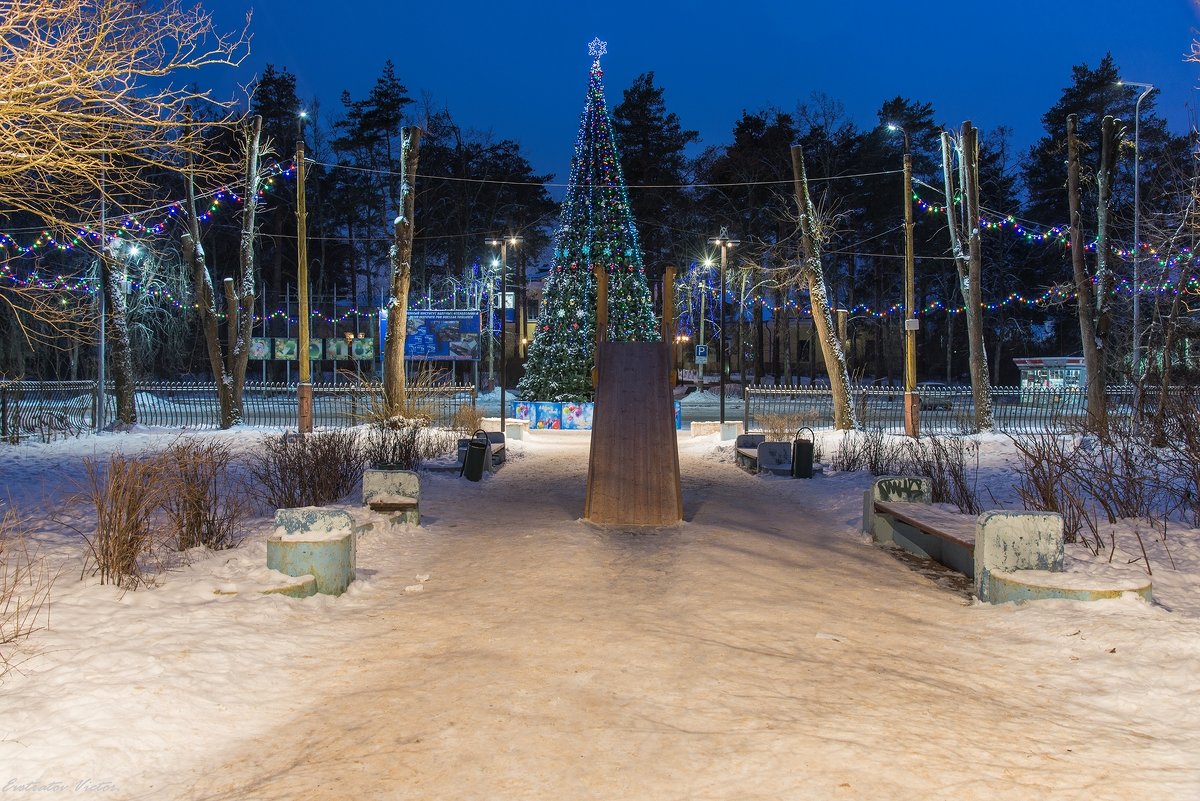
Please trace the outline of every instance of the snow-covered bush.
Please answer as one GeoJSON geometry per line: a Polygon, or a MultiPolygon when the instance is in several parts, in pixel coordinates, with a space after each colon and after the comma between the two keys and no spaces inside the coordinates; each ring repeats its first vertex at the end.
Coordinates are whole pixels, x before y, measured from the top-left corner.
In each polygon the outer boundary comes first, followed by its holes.
{"type": "Polygon", "coordinates": [[[462,436],[469,437],[481,427],[483,416],[478,407],[462,403],[455,411],[451,420],[450,428],[462,436]]]}
{"type": "Polygon", "coordinates": [[[167,538],[167,528],[162,506],[167,483],[164,479],[164,464],[160,453],[140,459],[113,452],[106,463],[99,459],[84,458],[85,482],[81,497],[96,510],[97,524],[94,534],[86,538],[91,558],[84,569],[91,565],[100,577],[101,584],[113,584],[126,589],[134,589],[146,583],[158,568],[157,553],[167,538]]]}
{"type": "Polygon", "coordinates": [[[237,546],[239,539],[237,531],[249,512],[249,504],[240,484],[229,477],[234,463],[233,449],[228,441],[183,436],[172,442],[163,454],[164,479],[167,483],[163,498],[163,507],[177,538],[177,546],[181,551],[200,546],[218,550],[237,546]]]}
{"type": "MultiPolygon", "coordinates": [[[[767,413],[757,415],[755,419],[765,435],[768,441],[792,441],[800,428],[807,427],[812,428],[819,418],[819,413],[813,409],[804,411],[767,413]]],[[[821,461],[820,444],[818,440],[814,447],[814,461],[821,461]]]]}
{"type": "MultiPolygon", "coordinates": [[[[0,645],[7,645],[45,626],[49,613],[49,595],[56,576],[51,573],[42,554],[29,547],[26,522],[11,510],[7,510],[0,519],[0,645]]],[[[0,650],[0,677],[12,666],[10,652],[0,650]]]]}
{"type": "Polygon", "coordinates": [[[247,469],[255,480],[251,490],[260,502],[269,509],[319,506],[337,501],[349,494],[360,479],[364,468],[364,456],[355,429],[344,429],[305,434],[288,433],[263,439],[261,447],[251,458],[247,469]]]}
{"type": "Polygon", "coordinates": [[[909,465],[901,474],[924,476],[930,480],[932,501],[952,503],[964,514],[979,514],[982,510],[976,489],[979,447],[975,441],[965,437],[953,436],[945,437],[929,436],[922,439],[907,441],[909,465]],[[970,459],[975,465],[968,476],[967,464],[970,459]]]}
{"type": "Polygon", "coordinates": [[[831,468],[841,471],[865,470],[876,476],[888,475],[921,476],[929,478],[932,501],[936,503],[953,503],[964,513],[976,514],[982,509],[976,490],[975,478],[978,472],[978,445],[964,437],[928,437],[922,440],[912,440],[877,429],[872,431],[851,431],[841,438],[831,460],[831,468]],[[973,458],[977,463],[968,475],[967,458],[973,458]]]}
{"type": "Polygon", "coordinates": [[[366,464],[373,469],[418,470],[422,459],[421,440],[422,431],[427,428],[427,420],[421,419],[391,418],[373,423],[366,427],[362,442],[363,454],[366,464]]]}

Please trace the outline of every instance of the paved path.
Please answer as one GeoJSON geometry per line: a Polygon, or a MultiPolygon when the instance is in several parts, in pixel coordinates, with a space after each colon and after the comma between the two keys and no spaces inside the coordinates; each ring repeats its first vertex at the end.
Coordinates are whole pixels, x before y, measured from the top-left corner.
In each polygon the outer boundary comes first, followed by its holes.
{"type": "MultiPolygon", "coordinates": [[[[1159,720],[1151,688],[1124,690],[1106,676],[1104,648],[1122,648],[1121,628],[1090,618],[1031,625],[1027,613],[971,607],[963,595],[942,589],[854,535],[855,503],[829,497],[829,483],[758,480],[729,465],[687,457],[682,463],[687,524],[649,534],[600,530],[577,521],[583,505],[586,446],[574,445],[579,457],[566,460],[543,448],[504,468],[479,490],[495,514],[465,507],[452,482],[433,484],[424,529],[411,544],[415,568],[434,576],[422,594],[387,594],[356,647],[322,655],[325,695],[257,744],[233,742],[225,757],[182,776],[167,797],[203,799],[488,799],[973,799],[1197,797],[1196,731],[1181,733],[1159,720]]],[[[1129,624],[1163,625],[1159,616],[1129,624]]]]}

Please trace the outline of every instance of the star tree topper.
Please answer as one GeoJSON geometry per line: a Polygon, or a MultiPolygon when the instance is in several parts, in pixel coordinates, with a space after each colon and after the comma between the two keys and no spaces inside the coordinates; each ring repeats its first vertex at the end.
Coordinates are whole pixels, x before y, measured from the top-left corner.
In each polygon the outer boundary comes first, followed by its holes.
{"type": "Polygon", "coordinates": [[[593,56],[595,60],[599,61],[599,57],[607,53],[607,43],[596,37],[589,44],[589,54],[593,56]]]}

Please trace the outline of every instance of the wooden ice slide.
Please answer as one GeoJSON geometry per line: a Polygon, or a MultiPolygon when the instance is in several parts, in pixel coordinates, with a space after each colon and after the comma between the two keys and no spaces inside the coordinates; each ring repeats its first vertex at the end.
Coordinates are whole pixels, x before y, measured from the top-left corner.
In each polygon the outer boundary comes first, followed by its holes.
{"type": "Polygon", "coordinates": [[[669,343],[603,342],[598,345],[596,364],[598,370],[584,519],[597,524],[646,525],[672,525],[682,520],[682,502],[673,400],[670,384],[671,355],[669,343]]]}

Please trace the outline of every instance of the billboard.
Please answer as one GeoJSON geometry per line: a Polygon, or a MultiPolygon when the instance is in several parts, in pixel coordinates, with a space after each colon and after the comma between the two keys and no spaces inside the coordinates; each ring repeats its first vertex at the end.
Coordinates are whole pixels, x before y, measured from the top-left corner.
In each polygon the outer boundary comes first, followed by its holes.
{"type": "Polygon", "coordinates": [[[434,310],[409,308],[407,318],[407,332],[405,344],[405,360],[480,360],[480,314],[478,310],[463,309],[459,310],[434,310]]]}

